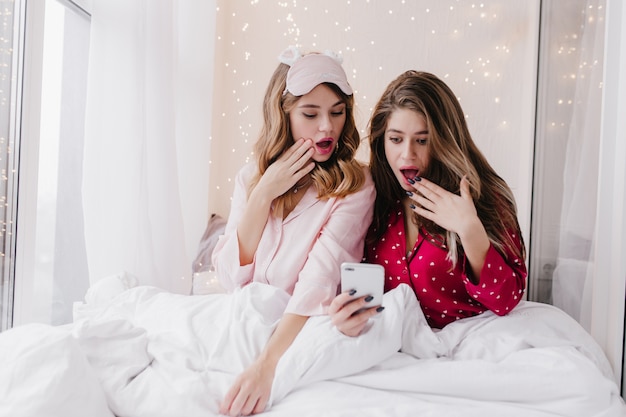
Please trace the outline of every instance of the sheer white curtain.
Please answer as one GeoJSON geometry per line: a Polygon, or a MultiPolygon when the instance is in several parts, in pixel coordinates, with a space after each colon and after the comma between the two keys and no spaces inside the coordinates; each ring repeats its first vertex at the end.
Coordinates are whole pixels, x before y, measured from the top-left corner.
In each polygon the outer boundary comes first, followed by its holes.
{"type": "Polygon", "coordinates": [[[189,293],[191,286],[191,263],[208,217],[207,208],[210,117],[215,6],[213,1],[191,0],[93,0],[85,136],[83,191],[87,256],[91,283],[110,275],[126,272],[136,276],[141,284],[158,286],[174,292],[189,293]]]}
{"type": "Polygon", "coordinates": [[[602,101],[603,60],[605,27],[604,22],[605,0],[588,0],[584,11],[585,15],[584,26],[579,46],[579,64],[577,72],[570,74],[576,77],[573,111],[569,128],[563,176],[563,195],[558,255],[553,277],[553,303],[575,318],[589,331],[591,320],[591,298],[594,284],[593,280],[594,264],[593,260],[596,218],[602,101]]]}
{"type": "Polygon", "coordinates": [[[533,214],[533,228],[531,274],[538,295],[534,299],[555,304],[580,322],[603,348],[612,364],[617,380],[622,373],[622,363],[626,277],[626,221],[626,178],[624,164],[626,153],[624,108],[626,51],[626,8],[621,0],[544,0],[542,4],[542,44],[539,70],[540,87],[539,91],[533,214]],[[542,287],[542,281],[552,285],[542,287]]]}
{"type": "Polygon", "coordinates": [[[601,128],[600,141],[598,203],[594,243],[594,282],[590,305],[591,315],[591,333],[604,349],[613,366],[616,377],[622,381],[622,396],[626,395],[624,352],[624,344],[626,293],[626,221],[626,168],[624,164],[626,159],[626,84],[626,7],[621,0],[606,0],[603,87],[601,128]]]}

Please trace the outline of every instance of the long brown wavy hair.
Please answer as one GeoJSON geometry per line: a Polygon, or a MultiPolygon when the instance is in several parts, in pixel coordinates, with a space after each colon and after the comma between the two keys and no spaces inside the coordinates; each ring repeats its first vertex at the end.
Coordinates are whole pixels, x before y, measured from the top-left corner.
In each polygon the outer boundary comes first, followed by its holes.
{"type": "MultiPolygon", "coordinates": [[[[355,155],[361,140],[354,118],[354,95],[346,95],[337,85],[330,83],[325,83],[346,105],[346,120],[335,150],[329,160],[322,163],[317,163],[311,174],[313,184],[316,188],[320,199],[327,199],[333,197],[343,197],[359,190],[365,181],[362,164],[355,159],[355,155]]],[[[256,185],[269,166],[279,158],[294,142],[291,131],[289,119],[289,114],[295,107],[301,96],[295,96],[288,92],[283,95],[286,87],[286,79],[289,66],[281,63],[274,71],[266,91],[263,103],[263,125],[258,139],[254,147],[254,152],[257,160],[258,172],[251,182],[248,191],[248,195],[256,185]]],[[[280,213],[284,207],[292,205],[290,197],[294,194],[288,191],[275,200],[275,213],[280,213]]]]}
{"type": "MultiPolygon", "coordinates": [[[[462,109],[455,95],[447,85],[433,74],[411,70],[404,73],[391,82],[374,108],[369,124],[370,166],[377,192],[372,230],[368,238],[370,243],[380,238],[386,230],[389,215],[396,202],[405,198],[406,193],[398,182],[386,158],[384,139],[387,122],[392,112],[398,109],[408,109],[423,114],[428,130],[430,160],[428,171],[419,174],[449,191],[459,194],[461,178],[466,174],[470,183],[470,190],[478,215],[486,230],[489,240],[500,253],[504,254],[505,246],[525,260],[525,247],[520,234],[521,254],[507,232],[511,230],[520,231],[514,196],[508,185],[494,170],[474,142],[469,132],[462,109]]],[[[455,266],[462,249],[458,235],[442,228],[433,222],[415,215],[415,221],[429,233],[446,243],[448,250],[448,258],[455,266]]]]}

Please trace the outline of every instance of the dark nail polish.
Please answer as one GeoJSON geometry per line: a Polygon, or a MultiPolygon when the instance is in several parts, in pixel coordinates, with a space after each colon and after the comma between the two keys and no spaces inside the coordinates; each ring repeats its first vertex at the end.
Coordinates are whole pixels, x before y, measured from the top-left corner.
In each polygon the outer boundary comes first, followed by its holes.
{"type": "Polygon", "coordinates": [[[349,291],[349,295],[352,296],[355,294],[356,294],[357,291],[354,289],[353,289],[349,291]]]}
{"type": "Polygon", "coordinates": [[[408,206],[412,209],[415,209],[417,207],[415,205],[411,204],[408,206]]]}
{"type": "Polygon", "coordinates": [[[413,196],[413,193],[409,191],[406,191],[406,195],[409,196],[413,196]]]}
{"type": "Polygon", "coordinates": [[[373,300],[373,296],[369,295],[364,299],[366,301],[364,302],[369,302],[373,300]]]}
{"type": "Polygon", "coordinates": [[[417,176],[413,179],[418,182],[421,181],[421,177],[417,176]]]}
{"type": "Polygon", "coordinates": [[[376,310],[376,312],[380,313],[381,312],[386,308],[383,306],[379,306],[376,310]]]}
{"type": "Polygon", "coordinates": [[[416,182],[412,179],[411,178],[407,179],[410,184],[414,184],[416,182]]]}

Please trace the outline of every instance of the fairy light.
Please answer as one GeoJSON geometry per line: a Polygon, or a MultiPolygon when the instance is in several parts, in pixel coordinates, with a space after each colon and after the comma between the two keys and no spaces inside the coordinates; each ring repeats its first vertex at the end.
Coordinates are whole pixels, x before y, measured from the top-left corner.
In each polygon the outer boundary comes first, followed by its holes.
{"type": "MultiPolygon", "coordinates": [[[[482,1],[432,0],[416,2],[401,0],[391,0],[387,2],[321,0],[303,5],[301,1],[257,0],[242,2],[217,0],[216,62],[231,71],[216,73],[214,108],[215,115],[212,136],[220,139],[212,141],[213,152],[211,200],[225,204],[218,211],[226,214],[232,191],[226,179],[233,177],[242,165],[254,159],[252,149],[261,127],[261,105],[267,83],[277,63],[276,56],[288,45],[300,46],[306,51],[329,49],[343,53],[346,72],[355,91],[359,132],[365,136],[367,118],[387,83],[406,69],[424,70],[435,73],[445,80],[462,100],[472,135],[491,161],[502,155],[489,155],[493,143],[494,153],[505,144],[520,146],[519,132],[530,126],[530,121],[520,119],[520,97],[529,97],[528,91],[520,91],[520,85],[532,85],[534,80],[520,63],[531,62],[534,38],[531,33],[535,16],[518,12],[523,5],[496,0],[482,1]],[[410,47],[393,47],[398,39],[411,39],[410,47]],[[525,30],[528,34],[527,40],[519,37],[525,30]],[[241,126],[236,134],[234,126],[241,126]]],[[[554,55],[573,58],[579,55],[580,33],[574,29],[560,40],[554,55]]],[[[496,163],[496,169],[516,176],[515,165],[503,160],[496,163]]],[[[560,94],[561,107],[573,107],[573,98],[560,94]]],[[[570,72],[563,77],[569,86],[576,82],[579,75],[570,72]]],[[[585,24],[596,24],[600,14],[598,9],[594,9],[594,16],[585,18],[585,24]]]]}

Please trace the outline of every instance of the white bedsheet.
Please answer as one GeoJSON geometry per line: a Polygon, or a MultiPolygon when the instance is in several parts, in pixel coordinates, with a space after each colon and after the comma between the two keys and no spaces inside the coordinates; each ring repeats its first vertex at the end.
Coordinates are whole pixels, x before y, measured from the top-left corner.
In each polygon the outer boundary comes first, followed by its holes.
{"type": "MultiPolygon", "coordinates": [[[[523,302],[505,318],[488,313],[451,324],[441,331],[433,332],[427,325],[411,289],[404,286],[384,295],[385,310],[372,322],[364,335],[351,339],[334,330],[327,317],[312,318],[279,363],[267,417],[344,416],[526,416],[609,417],[626,416],[626,411],[608,362],[598,345],[576,322],[560,310],[544,304],[523,302]]],[[[129,288],[110,301],[79,306],[74,324],[61,328],[42,325],[26,325],[0,334],[0,416],[42,417],[181,416],[188,417],[217,415],[219,403],[236,376],[255,358],[278,322],[289,295],[267,285],[253,284],[231,295],[219,294],[196,296],[175,295],[150,287],[129,288]]]]}

